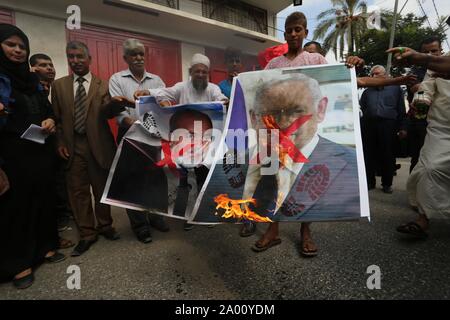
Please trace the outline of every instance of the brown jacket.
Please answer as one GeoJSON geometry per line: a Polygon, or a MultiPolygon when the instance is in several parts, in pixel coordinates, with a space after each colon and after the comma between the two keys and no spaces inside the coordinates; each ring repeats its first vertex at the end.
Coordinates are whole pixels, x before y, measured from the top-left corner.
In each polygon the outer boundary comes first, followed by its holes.
{"type": "MultiPolygon", "coordinates": [[[[93,75],[92,76],[92,81],[90,85],[87,100],[86,134],[92,154],[102,168],[109,169],[112,163],[116,148],[115,142],[109,126],[107,120],[114,117],[114,115],[109,105],[110,99],[108,83],[93,75]]],[[[55,115],[57,127],[57,135],[58,147],[65,147],[69,150],[69,155],[73,155],[74,149],[74,101],[73,74],[59,79],[53,83],[51,93],[52,99],[52,103],[55,115]]],[[[73,156],[68,158],[67,168],[71,166],[73,156]]]]}

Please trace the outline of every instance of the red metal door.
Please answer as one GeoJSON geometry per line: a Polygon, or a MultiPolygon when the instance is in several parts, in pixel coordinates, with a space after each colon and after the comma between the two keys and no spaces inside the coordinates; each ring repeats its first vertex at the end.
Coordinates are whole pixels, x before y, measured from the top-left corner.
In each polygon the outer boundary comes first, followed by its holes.
{"type": "MultiPolygon", "coordinates": [[[[90,51],[92,59],[91,67],[91,71],[102,79],[107,80],[115,73],[128,68],[127,64],[123,61],[123,53],[122,48],[123,41],[129,38],[134,38],[139,40],[144,44],[146,52],[146,70],[161,77],[168,87],[182,80],[181,65],[181,48],[179,42],[162,38],[127,32],[106,28],[83,25],[82,29],[68,31],[68,38],[70,41],[75,40],[86,43],[90,51]]],[[[115,138],[117,134],[117,127],[115,121],[109,121],[115,138]]]]}

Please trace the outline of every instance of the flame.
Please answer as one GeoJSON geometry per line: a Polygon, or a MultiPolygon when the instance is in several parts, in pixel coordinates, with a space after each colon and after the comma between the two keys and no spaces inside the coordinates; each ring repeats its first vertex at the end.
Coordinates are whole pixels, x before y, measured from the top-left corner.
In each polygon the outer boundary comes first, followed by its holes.
{"type": "Polygon", "coordinates": [[[256,206],[256,200],[252,198],[244,200],[238,200],[230,199],[227,194],[220,194],[213,199],[217,204],[216,209],[224,209],[225,213],[221,216],[224,218],[230,218],[245,219],[250,221],[259,222],[272,222],[272,220],[267,217],[262,217],[253,211],[249,208],[249,204],[252,204],[256,206]]]}
{"type": "MultiPolygon", "coordinates": [[[[286,166],[287,157],[288,157],[290,152],[290,148],[284,146],[278,142],[277,143],[273,148],[272,150],[276,150],[280,163],[282,167],[286,166]]],[[[262,117],[263,122],[267,129],[270,130],[276,129],[279,130],[279,128],[273,116],[271,115],[267,115],[262,117]]],[[[280,133],[281,135],[281,130],[280,133]]]]}

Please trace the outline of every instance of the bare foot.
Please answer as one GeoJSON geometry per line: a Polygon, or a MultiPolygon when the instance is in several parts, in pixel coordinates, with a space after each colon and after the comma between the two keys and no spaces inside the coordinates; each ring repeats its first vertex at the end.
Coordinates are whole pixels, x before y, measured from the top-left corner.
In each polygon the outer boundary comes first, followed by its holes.
{"type": "Polygon", "coordinates": [[[27,269],[18,274],[13,278],[18,279],[20,279],[25,277],[31,274],[32,273],[32,269],[30,268],[27,269]]]}
{"type": "Polygon", "coordinates": [[[311,234],[310,228],[309,227],[310,223],[302,223],[301,230],[301,246],[300,250],[302,255],[307,256],[313,256],[317,255],[317,251],[318,251],[317,247],[312,239],[311,234]]]}

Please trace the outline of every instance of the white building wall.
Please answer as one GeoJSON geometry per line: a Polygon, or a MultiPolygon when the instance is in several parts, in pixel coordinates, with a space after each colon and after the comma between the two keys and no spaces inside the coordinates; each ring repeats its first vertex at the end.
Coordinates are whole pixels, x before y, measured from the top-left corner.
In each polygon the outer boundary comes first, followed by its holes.
{"type": "Polygon", "coordinates": [[[16,25],[23,30],[28,37],[30,42],[31,55],[37,53],[43,53],[48,55],[52,58],[56,71],[56,77],[59,78],[68,75],[68,66],[65,52],[66,36],[65,21],[63,20],[53,19],[35,16],[19,12],[15,12],[16,25]]]}
{"type": "Polygon", "coordinates": [[[195,45],[187,43],[182,42],[181,45],[182,67],[182,77],[183,81],[187,81],[189,78],[189,71],[188,71],[192,57],[195,53],[198,53],[205,54],[205,48],[202,46],[195,45]]]}

